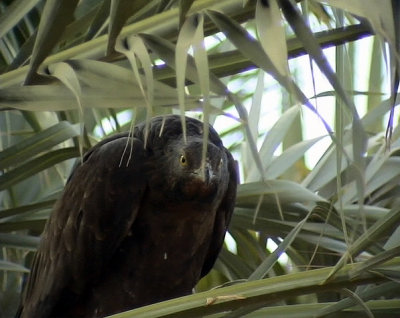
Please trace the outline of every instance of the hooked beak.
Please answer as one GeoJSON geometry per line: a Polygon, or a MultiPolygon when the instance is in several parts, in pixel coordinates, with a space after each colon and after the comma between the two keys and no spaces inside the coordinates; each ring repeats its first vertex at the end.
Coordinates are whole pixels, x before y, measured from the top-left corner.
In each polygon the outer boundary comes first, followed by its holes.
{"type": "Polygon", "coordinates": [[[203,165],[198,169],[192,172],[202,181],[207,184],[211,184],[210,183],[215,176],[215,174],[209,162],[206,162],[205,165],[203,165]]]}

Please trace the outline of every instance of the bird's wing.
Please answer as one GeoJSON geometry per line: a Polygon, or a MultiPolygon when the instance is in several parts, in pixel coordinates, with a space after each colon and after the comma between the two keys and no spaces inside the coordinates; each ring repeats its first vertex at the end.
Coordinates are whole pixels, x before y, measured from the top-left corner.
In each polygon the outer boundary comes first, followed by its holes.
{"type": "Polygon", "coordinates": [[[216,260],[223,245],[226,231],[227,231],[235,205],[236,193],[238,178],[237,165],[229,151],[224,149],[227,157],[228,165],[228,170],[229,176],[227,189],[221,202],[217,210],[212,237],[210,241],[211,242],[201,273],[201,277],[205,276],[212,268],[216,260]]]}
{"type": "Polygon", "coordinates": [[[144,168],[146,154],[142,141],[135,138],[130,138],[125,134],[121,134],[101,142],[85,155],[83,163],[75,168],[66,186],[62,197],[57,203],[49,220],[46,225],[42,240],[35,258],[22,304],[23,317],[47,317],[51,312],[66,289],[78,294],[84,291],[87,284],[96,280],[100,274],[109,264],[114,252],[121,242],[129,233],[131,226],[135,219],[146,187],[146,178],[144,168]]]}

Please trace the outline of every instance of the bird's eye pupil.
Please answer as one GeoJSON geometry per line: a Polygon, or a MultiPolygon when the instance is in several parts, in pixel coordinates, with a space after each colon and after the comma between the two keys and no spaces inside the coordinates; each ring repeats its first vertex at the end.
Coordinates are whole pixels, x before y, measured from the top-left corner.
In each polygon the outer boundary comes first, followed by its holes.
{"type": "Polygon", "coordinates": [[[186,165],[187,164],[187,160],[186,160],[185,156],[181,155],[180,159],[180,163],[183,165],[186,165]]]}

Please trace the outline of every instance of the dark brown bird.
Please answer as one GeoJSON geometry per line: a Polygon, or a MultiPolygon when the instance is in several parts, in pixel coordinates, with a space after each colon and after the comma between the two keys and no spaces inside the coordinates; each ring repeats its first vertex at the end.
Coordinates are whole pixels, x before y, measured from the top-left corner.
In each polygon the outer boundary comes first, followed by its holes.
{"type": "Polygon", "coordinates": [[[82,163],[73,170],[64,191],[46,225],[21,302],[17,317],[26,318],[69,317],[101,317],[191,293],[197,282],[211,270],[223,244],[225,234],[233,211],[236,194],[237,174],[232,156],[222,143],[216,131],[210,126],[205,161],[202,165],[203,133],[203,122],[186,117],[186,143],[184,140],[180,116],[170,115],[151,119],[147,131],[143,123],[136,126],[131,137],[127,132],[103,140],[85,154],[82,163]]]}

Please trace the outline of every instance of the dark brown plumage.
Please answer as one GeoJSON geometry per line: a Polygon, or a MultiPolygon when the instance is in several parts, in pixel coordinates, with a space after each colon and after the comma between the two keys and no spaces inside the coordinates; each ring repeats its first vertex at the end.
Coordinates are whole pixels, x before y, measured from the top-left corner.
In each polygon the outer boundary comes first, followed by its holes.
{"type": "Polygon", "coordinates": [[[218,135],[210,125],[206,160],[203,171],[201,163],[203,144],[203,123],[186,117],[187,143],[183,139],[180,116],[170,116],[152,118],[149,126],[146,147],[144,143],[146,129],[144,124],[136,125],[132,138],[126,133],[119,134],[102,141],[85,154],[83,161],[72,173],[63,193],[46,225],[21,302],[19,317],[24,318],[69,317],[100,317],[191,293],[198,280],[210,271],[220,251],[233,209],[236,195],[237,174],[232,156],[223,146],[218,135]]]}

